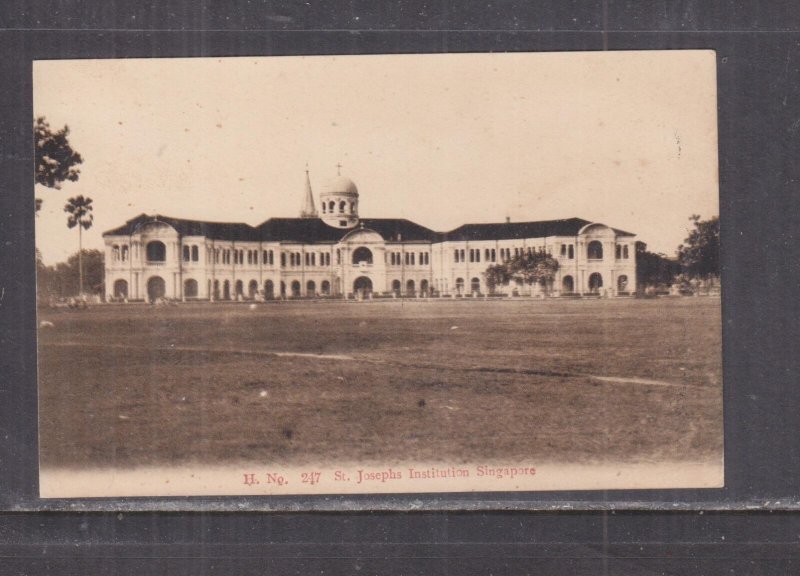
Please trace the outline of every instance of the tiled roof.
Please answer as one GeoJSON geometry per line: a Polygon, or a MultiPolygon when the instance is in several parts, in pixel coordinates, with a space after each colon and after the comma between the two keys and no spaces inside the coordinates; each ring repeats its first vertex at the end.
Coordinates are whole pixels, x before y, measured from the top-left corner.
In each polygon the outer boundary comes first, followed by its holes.
{"type": "MultiPolygon", "coordinates": [[[[267,241],[313,242],[337,242],[354,229],[345,229],[335,228],[326,224],[320,219],[284,218],[272,218],[258,226],[262,240],[267,241]]],[[[427,228],[405,219],[376,219],[364,218],[359,220],[359,224],[365,228],[376,232],[388,241],[434,241],[437,237],[437,233],[427,228]]]]}
{"type": "Polygon", "coordinates": [[[259,241],[256,229],[246,223],[234,223],[212,222],[172,218],[167,216],[142,214],[128,221],[123,226],[104,232],[103,236],[110,235],[129,235],[135,233],[137,228],[145,223],[163,222],[171,226],[182,236],[201,236],[221,240],[252,241],[259,241]]]}
{"type": "MultiPolygon", "coordinates": [[[[474,224],[465,224],[451,231],[442,234],[442,241],[502,240],[562,236],[575,236],[585,226],[593,222],[578,218],[530,222],[517,222],[474,224]]],[[[627,236],[634,236],[634,234],[614,229],[618,235],[627,236]]]]}
{"type": "MultiPolygon", "coordinates": [[[[253,241],[313,243],[336,243],[352,230],[331,227],[318,218],[272,218],[255,227],[242,223],[211,222],[181,219],[158,215],[152,216],[141,214],[120,227],[105,232],[104,235],[131,235],[140,225],[155,222],[163,222],[175,228],[181,236],[204,236],[210,239],[230,241],[253,241]]],[[[360,225],[379,234],[387,241],[423,242],[481,240],[498,240],[577,235],[580,229],[592,222],[578,218],[545,221],[478,224],[465,224],[449,232],[440,233],[405,219],[373,219],[366,218],[358,220],[360,225]]],[[[635,236],[631,233],[614,229],[619,236],[635,236]]]]}
{"type": "MultiPolygon", "coordinates": [[[[318,218],[272,218],[255,227],[242,223],[225,223],[178,219],[160,215],[150,216],[141,214],[120,227],[105,232],[104,235],[131,235],[141,225],[154,222],[162,222],[171,226],[182,236],[204,236],[210,239],[233,241],[275,241],[313,243],[337,242],[354,229],[343,229],[331,227],[318,218]]],[[[358,221],[367,229],[375,231],[388,241],[433,241],[438,237],[436,232],[405,219],[366,219],[358,221]]]]}

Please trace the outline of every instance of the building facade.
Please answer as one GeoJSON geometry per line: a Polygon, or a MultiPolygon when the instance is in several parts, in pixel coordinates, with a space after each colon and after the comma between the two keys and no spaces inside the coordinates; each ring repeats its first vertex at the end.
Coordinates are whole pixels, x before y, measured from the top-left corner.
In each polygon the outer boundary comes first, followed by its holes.
{"type": "Polygon", "coordinates": [[[494,292],[523,296],[599,294],[609,296],[628,294],[636,290],[635,235],[598,223],[575,218],[563,220],[464,225],[449,232],[437,232],[405,219],[372,219],[359,217],[357,186],[348,178],[339,175],[324,185],[316,205],[308,175],[300,218],[272,218],[255,227],[242,223],[208,222],[142,214],[105,233],[105,293],[109,300],[155,300],[160,299],[225,301],[316,297],[369,298],[375,295],[424,297],[481,295],[489,293],[484,274],[487,267],[533,251],[549,253],[560,264],[551,287],[518,283],[494,287],[494,292]]]}

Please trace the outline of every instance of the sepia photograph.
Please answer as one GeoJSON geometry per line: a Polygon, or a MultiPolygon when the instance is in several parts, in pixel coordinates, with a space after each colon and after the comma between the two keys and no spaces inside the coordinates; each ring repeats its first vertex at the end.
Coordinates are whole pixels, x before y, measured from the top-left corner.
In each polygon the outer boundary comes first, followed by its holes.
{"type": "Polygon", "coordinates": [[[44,498],[478,492],[695,488],[723,487],[723,399],[716,65],[713,50],[664,51],[50,60],[33,64],[36,224],[40,494],[44,498]]]}

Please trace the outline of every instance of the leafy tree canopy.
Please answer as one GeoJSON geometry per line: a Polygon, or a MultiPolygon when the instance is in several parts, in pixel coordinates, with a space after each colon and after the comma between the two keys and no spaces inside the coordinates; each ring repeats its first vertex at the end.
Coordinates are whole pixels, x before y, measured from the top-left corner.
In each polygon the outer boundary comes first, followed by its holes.
{"type": "Polygon", "coordinates": [[[694,225],[688,236],[678,248],[678,256],[683,272],[690,277],[706,279],[720,275],[720,263],[719,259],[720,245],[720,239],[719,218],[715,216],[707,220],[701,220],[699,215],[693,215],[690,219],[694,225]]]}
{"type": "MultiPolygon", "coordinates": [[[[34,128],[35,152],[35,183],[43,185],[50,188],[59,189],[64,181],[78,181],[80,171],[77,166],[83,162],[81,155],[72,148],[68,140],[69,128],[65,125],[63,129],[54,132],[43,116],[35,119],[34,128]]],[[[36,210],[41,209],[41,199],[36,199],[36,210]]]]}
{"type": "Polygon", "coordinates": [[[669,258],[663,254],[654,253],[647,250],[647,245],[643,242],[636,242],[636,261],[637,285],[643,288],[649,286],[657,287],[662,286],[666,287],[672,284],[675,278],[680,272],[680,264],[677,259],[669,258]]]}
{"type": "Polygon", "coordinates": [[[84,271],[85,281],[89,292],[97,294],[103,294],[104,270],[104,253],[100,250],[83,250],[80,259],[77,252],[68,257],[67,262],[61,262],[47,267],[37,259],[37,287],[40,298],[63,297],[71,297],[80,293],[80,272],[81,260],[84,271]]]}
{"type": "Polygon", "coordinates": [[[79,225],[84,229],[88,229],[92,226],[93,220],[92,212],[93,208],[92,204],[93,199],[80,195],[68,199],[68,203],[64,206],[64,211],[68,213],[68,219],[67,224],[69,228],[73,228],[79,225]]]}
{"type": "Polygon", "coordinates": [[[507,284],[512,280],[521,281],[528,284],[539,283],[547,283],[553,280],[558,269],[558,261],[546,252],[533,251],[515,256],[506,262],[495,264],[487,268],[484,274],[487,284],[492,291],[496,286],[507,284]]]}

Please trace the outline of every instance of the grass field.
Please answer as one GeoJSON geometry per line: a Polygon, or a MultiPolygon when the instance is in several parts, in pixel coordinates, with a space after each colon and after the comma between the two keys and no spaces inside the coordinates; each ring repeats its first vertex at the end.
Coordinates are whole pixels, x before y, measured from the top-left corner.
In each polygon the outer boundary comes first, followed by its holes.
{"type": "Polygon", "coordinates": [[[172,307],[102,306],[83,311],[42,309],[39,318],[55,325],[40,330],[39,353],[41,461],[43,466],[87,467],[254,461],[266,463],[431,461],[456,462],[523,459],[558,462],[719,460],[722,452],[722,400],[720,302],[716,298],[646,300],[407,301],[347,303],[194,304],[172,307]]]}

